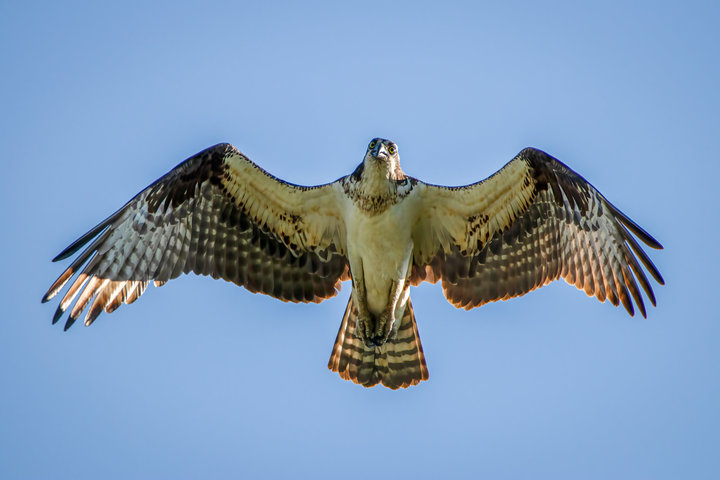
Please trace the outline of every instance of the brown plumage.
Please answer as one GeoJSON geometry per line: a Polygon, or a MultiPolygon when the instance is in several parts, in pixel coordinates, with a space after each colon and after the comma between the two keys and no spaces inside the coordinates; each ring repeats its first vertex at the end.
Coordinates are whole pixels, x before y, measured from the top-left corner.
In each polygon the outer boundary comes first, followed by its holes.
{"type": "Polygon", "coordinates": [[[346,308],[342,323],[338,333],[328,365],[329,369],[338,373],[343,379],[350,380],[367,388],[381,383],[385,386],[394,389],[407,387],[428,379],[429,375],[424,354],[418,333],[413,309],[409,299],[396,335],[381,346],[367,346],[355,332],[357,323],[357,310],[351,297],[346,308]]]}
{"type": "Polygon", "coordinates": [[[656,304],[655,296],[638,260],[659,284],[665,283],[660,274],[630,232],[652,248],[662,248],[658,242],[610,203],[587,181],[560,162],[539,150],[525,149],[505,167],[487,180],[463,187],[447,187],[429,186],[428,200],[435,203],[434,216],[426,220],[420,228],[432,228],[427,224],[445,222],[454,239],[428,260],[419,258],[414,267],[421,274],[430,264],[434,281],[441,279],[445,296],[456,307],[470,309],[492,301],[503,300],[522,295],[560,277],[603,302],[607,299],[616,306],[622,303],[630,315],[634,314],[633,300],[644,317],[646,311],[636,280],[645,292],[652,304],[656,304]],[[498,194],[487,196],[468,209],[465,217],[452,215],[454,193],[474,195],[484,190],[498,194]]]}
{"type": "Polygon", "coordinates": [[[65,325],[66,331],[90,304],[84,324],[90,325],[103,310],[110,312],[123,303],[131,303],[143,293],[149,280],[159,285],[182,274],[192,272],[230,281],[253,291],[267,294],[284,301],[299,302],[318,302],[337,294],[343,281],[349,278],[347,261],[335,245],[331,236],[314,239],[302,234],[303,221],[299,214],[283,210],[274,213],[272,204],[258,206],[263,199],[255,198],[264,186],[260,184],[264,179],[291,192],[322,193],[322,187],[312,189],[281,183],[252,163],[230,145],[222,144],[196,154],[144,190],[119,210],[60,253],[53,261],[64,259],[91,243],[49,289],[42,301],[50,300],[86,262],[92,257],[61,301],[54,318],[54,323],[59,319],[85,285],[65,325]],[[241,171],[254,181],[254,191],[244,191],[236,186],[241,171]],[[272,222],[274,216],[285,221],[282,225],[272,222]]]}
{"type": "Polygon", "coordinates": [[[646,314],[642,291],[654,306],[656,300],[645,270],[661,285],[664,280],[636,239],[655,249],[662,248],[658,242],[603,197],[591,184],[560,162],[540,150],[527,148],[489,179],[461,187],[434,186],[408,176],[401,170],[395,144],[385,139],[373,139],[362,163],[352,174],[331,183],[310,188],[287,183],[267,173],[227,143],[214,146],[181,163],[59,254],[54,262],[81,252],[42,298],[45,303],[69,284],[52,320],[55,324],[69,308],[68,329],[86,309],[85,324],[90,325],[103,310],[109,313],[141,296],[150,282],[159,286],[183,273],[192,272],[226,280],[288,302],[318,302],[336,295],[344,280],[353,280],[353,290],[327,367],[345,378],[365,386],[407,387],[429,378],[408,286],[441,281],[444,294],[453,305],[467,309],[518,296],[560,278],[602,301],[623,305],[628,312],[646,314]]]}

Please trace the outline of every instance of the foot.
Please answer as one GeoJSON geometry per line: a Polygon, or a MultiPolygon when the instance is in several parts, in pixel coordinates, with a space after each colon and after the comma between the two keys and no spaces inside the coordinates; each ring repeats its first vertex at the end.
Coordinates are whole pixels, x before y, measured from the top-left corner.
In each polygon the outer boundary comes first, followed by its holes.
{"type": "Polygon", "coordinates": [[[363,317],[358,315],[358,324],[355,332],[368,347],[373,347],[380,346],[387,342],[393,332],[394,318],[391,314],[384,314],[374,320],[371,316],[363,317]]]}
{"type": "Polygon", "coordinates": [[[395,322],[394,314],[392,309],[388,308],[378,317],[375,326],[374,333],[371,338],[372,342],[377,346],[382,345],[388,341],[394,329],[393,329],[395,322]]]}

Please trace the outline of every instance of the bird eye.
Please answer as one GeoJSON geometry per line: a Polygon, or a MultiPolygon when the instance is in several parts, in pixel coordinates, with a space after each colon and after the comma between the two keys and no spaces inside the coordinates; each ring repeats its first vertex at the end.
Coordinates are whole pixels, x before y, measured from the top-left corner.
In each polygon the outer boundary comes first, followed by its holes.
{"type": "Polygon", "coordinates": [[[371,141],[369,145],[369,149],[373,149],[376,145],[377,142],[375,141],[371,141]]]}
{"type": "Polygon", "coordinates": [[[390,145],[388,148],[388,152],[391,154],[395,154],[396,150],[395,146],[390,145]]]}

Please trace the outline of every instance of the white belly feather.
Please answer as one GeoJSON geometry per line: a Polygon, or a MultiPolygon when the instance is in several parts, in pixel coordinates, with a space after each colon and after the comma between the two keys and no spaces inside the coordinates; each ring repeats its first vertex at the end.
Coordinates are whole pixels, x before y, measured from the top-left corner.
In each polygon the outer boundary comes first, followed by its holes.
{"type": "Polygon", "coordinates": [[[375,315],[380,314],[387,306],[393,280],[404,281],[407,273],[413,246],[412,235],[412,221],[411,202],[401,201],[379,214],[369,215],[349,202],[347,221],[347,245],[351,271],[353,275],[362,271],[365,285],[368,310],[375,315]]]}

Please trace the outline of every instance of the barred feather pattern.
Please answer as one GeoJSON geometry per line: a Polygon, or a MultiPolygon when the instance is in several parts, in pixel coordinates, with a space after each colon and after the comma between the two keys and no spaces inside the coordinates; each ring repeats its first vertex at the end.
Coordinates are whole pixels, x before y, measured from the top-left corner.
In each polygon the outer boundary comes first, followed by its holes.
{"type": "MultiPolygon", "coordinates": [[[[371,212],[379,222],[366,222],[372,233],[390,240],[403,236],[410,227],[412,262],[407,284],[441,281],[445,297],[455,306],[468,309],[490,302],[519,296],[561,277],[600,301],[624,306],[632,316],[637,308],[644,317],[646,313],[641,290],[654,306],[656,302],[646,271],[660,285],[665,281],[637,240],[656,250],[663,247],[573,170],[540,150],[526,148],[493,176],[471,185],[456,187],[435,186],[403,175],[397,162],[395,175],[403,178],[401,195],[387,198],[351,194],[348,188],[363,170],[330,184],[308,187],[289,184],[264,171],[229,144],[220,144],[198,153],[169,172],[60,253],[54,261],[80,253],[44,295],[45,303],[69,285],[56,310],[54,324],[70,309],[66,331],[86,309],[85,325],[90,325],[102,311],[109,312],[139,299],[151,282],[158,286],[186,272],[221,278],[284,301],[317,303],[338,293],[342,282],[351,278],[346,221],[357,222],[353,208],[371,212]],[[398,225],[381,216],[387,211],[409,222],[387,234],[398,225]],[[361,198],[373,200],[367,206],[361,198]]],[[[409,296],[396,335],[380,346],[367,347],[355,333],[359,313],[351,295],[327,366],[343,378],[368,387],[381,383],[392,389],[408,387],[428,378],[428,372],[409,296]]],[[[364,255],[377,254],[370,248],[364,255]]]]}
{"type": "Polygon", "coordinates": [[[447,225],[446,244],[440,246],[436,255],[428,263],[415,263],[411,280],[415,283],[423,280],[436,281],[441,279],[444,293],[449,302],[460,308],[470,309],[492,301],[503,300],[523,295],[554,280],[561,278],[602,302],[607,300],[616,306],[622,304],[630,315],[634,315],[636,306],[643,316],[647,314],[640,288],[654,306],[656,299],[643,267],[660,284],[665,284],[662,276],[633,235],[652,248],[663,248],[658,242],[608,201],[582,177],[554,158],[536,149],[525,149],[505,167],[485,181],[463,187],[445,187],[429,186],[428,198],[437,204],[436,195],[464,200],[464,204],[455,206],[454,216],[442,209],[437,217],[446,216],[435,223],[447,225]],[[448,196],[446,192],[459,194],[448,196]]]}
{"type": "Polygon", "coordinates": [[[339,373],[342,378],[369,388],[380,383],[392,389],[406,388],[429,378],[425,357],[418,333],[414,312],[409,298],[396,336],[380,346],[367,347],[360,337],[355,334],[357,322],[357,309],[352,302],[354,297],[350,296],[328,365],[329,370],[339,373]]]}
{"type": "Polygon", "coordinates": [[[634,315],[633,298],[642,315],[646,317],[646,310],[636,282],[636,278],[654,305],[655,299],[646,276],[625,241],[629,232],[621,226],[612,225],[613,219],[602,215],[594,217],[594,221],[573,215],[571,210],[556,206],[551,193],[544,191],[523,216],[514,223],[518,228],[495,234],[489,243],[476,255],[462,255],[456,251],[446,256],[442,268],[442,284],[445,295],[452,304],[460,308],[470,309],[491,301],[503,300],[522,295],[559,278],[563,278],[570,284],[603,302],[607,299],[614,305],[622,303],[630,314],[634,315]]]}
{"type": "MultiPolygon", "coordinates": [[[[228,172],[225,162],[228,155],[233,155],[241,165],[250,165],[251,175],[257,167],[258,175],[269,176],[228,145],[217,145],[189,159],[143,191],[122,208],[61,253],[55,260],[65,258],[89,243],[87,247],[49,289],[42,301],[48,301],[62,289],[76,273],[80,273],[61,301],[53,320],[57,321],[77,297],[65,326],[69,328],[87,307],[85,324],[90,325],[102,311],[112,312],[123,303],[132,303],[144,292],[150,281],[159,286],[181,274],[192,272],[233,282],[251,291],[264,293],[284,301],[301,302],[318,302],[338,294],[342,281],[349,278],[347,259],[335,245],[305,245],[273,230],[267,211],[253,215],[248,203],[262,204],[263,198],[235,198],[227,186],[239,181],[228,172]]],[[[286,223],[300,220],[284,218],[286,223]]],[[[283,188],[297,188],[285,183],[283,188]]],[[[308,190],[312,187],[296,187],[308,190]]]]}

